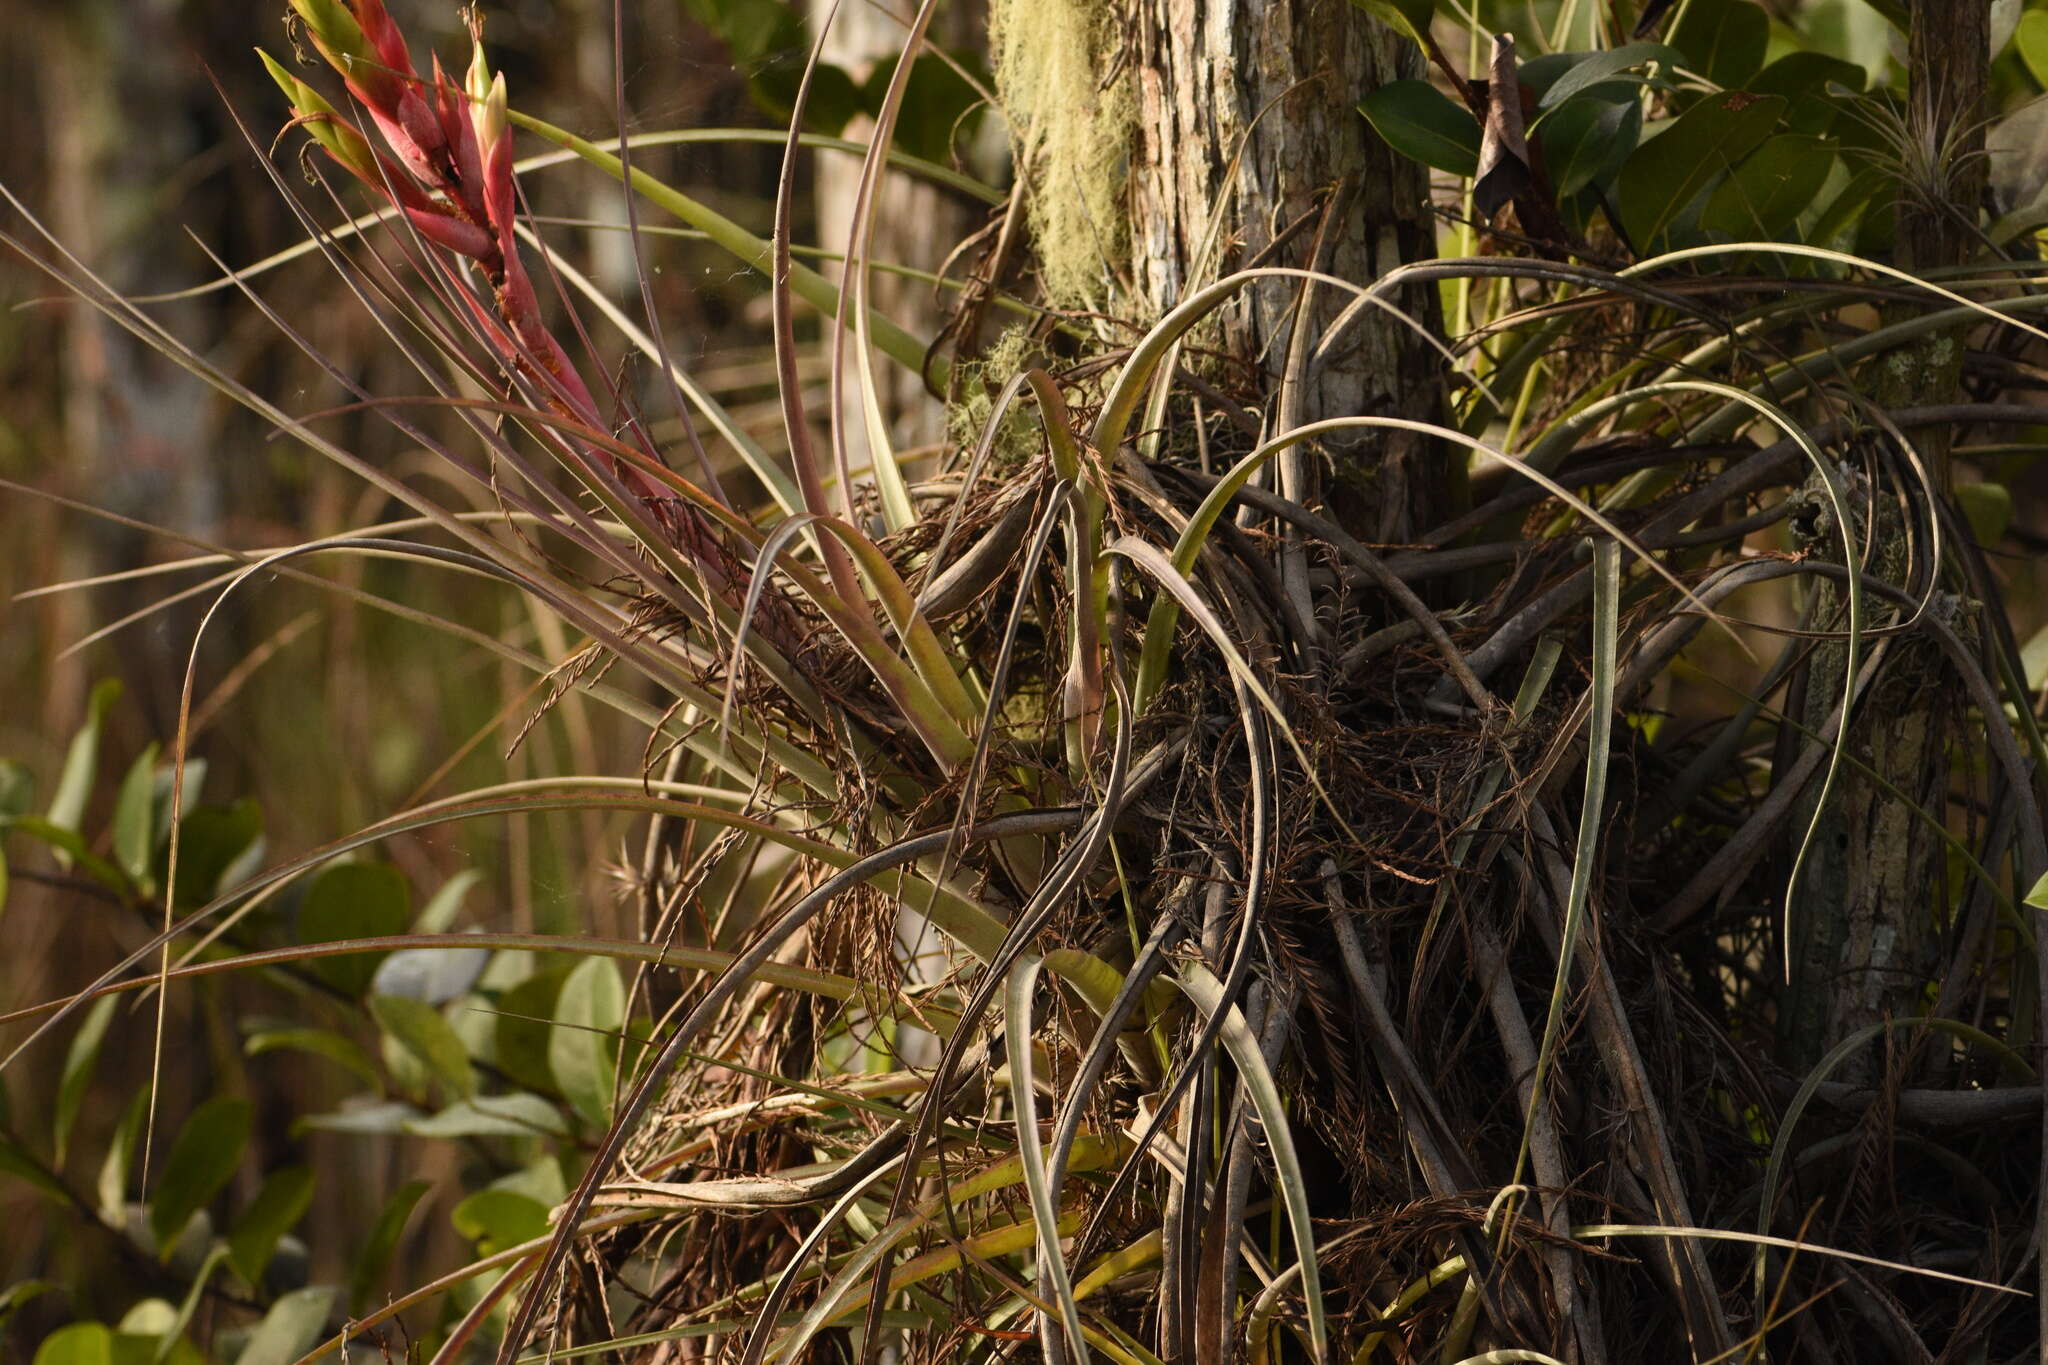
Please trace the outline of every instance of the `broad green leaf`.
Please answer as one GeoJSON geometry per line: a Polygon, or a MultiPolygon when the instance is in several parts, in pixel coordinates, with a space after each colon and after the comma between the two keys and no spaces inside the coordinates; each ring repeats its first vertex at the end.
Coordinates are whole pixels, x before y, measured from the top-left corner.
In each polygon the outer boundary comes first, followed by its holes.
{"type": "Polygon", "coordinates": [[[579,1114],[596,1124],[608,1122],[613,1102],[625,1002],[624,987],[617,967],[609,958],[589,958],[572,970],[562,985],[549,1044],[549,1067],[562,1092],[579,1114]]]}
{"type": "Polygon", "coordinates": [[[70,1201],[61,1183],[38,1161],[10,1135],[0,1131],[0,1178],[12,1177],[27,1183],[59,1203],[68,1205],[70,1201]]]}
{"type": "Polygon", "coordinates": [[[179,823],[179,862],[173,903],[181,908],[196,908],[212,900],[230,878],[231,871],[258,845],[263,826],[262,810],[253,800],[243,799],[226,806],[208,805],[187,808],[179,823]]]}
{"type": "Polygon", "coordinates": [[[407,1183],[393,1194],[379,1215],[352,1272],[349,1299],[351,1314],[361,1315],[381,1286],[413,1210],[430,1188],[429,1182],[416,1180],[407,1183]]]}
{"type": "Polygon", "coordinates": [[[158,745],[151,741],[130,768],[117,793],[112,824],[112,843],[116,862],[138,885],[148,889],[155,845],[154,802],[158,745]]]}
{"type": "Polygon", "coordinates": [[[383,1029],[423,1063],[430,1075],[455,1097],[467,1098],[476,1092],[476,1077],[468,1053],[456,1033],[436,1007],[405,996],[373,995],[368,999],[369,1010],[383,1029]]]}
{"type": "Polygon", "coordinates": [[[1401,155],[1459,176],[1469,177],[1476,172],[1482,132],[1473,115],[1427,82],[1416,80],[1393,81],[1372,91],[1357,107],[1381,138],[1401,155]]]}
{"type": "Polygon", "coordinates": [[[2048,873],[2044,873],[2036,882],[2023,900],[2026,905],[2033,908],[2048,910],[2048,873]]]}
{"type": "Polygon", "coordinates": [[[123,691],[117,679],[104,679],[94,686],[88,699],[85,718],[70,744],[51,803],[45,814],[50,824],[78,832],[95,781],[104,717],[123,691]]]}
{"type": "Polygon", "coordinates": [[[1619,213],[1638,251],[1650,252],[1668,228],[1706,188],[1767,138],[1788,104],[1782,97],[1727,92],[1701,99],[1662,132],[1639,146],[1623,167],[1618,181],[1619,213]]]}
{"type": "Polygon", "coordinates": [[[234,1174],[253,1125],[253,1106],[245,1099],[220,1095],[201,1104],[186,1121],[171,1148],[159,1178],[155,1182],[149,1222],[158,1246],[167,1254],[192,1215],[212,1199],[234,1174]]]}
{"type": "Polygon", "coordinates": [[[109,995],[94,1003],[72,1039],[61,1076],[54,1108],[53,1139],[56,1167],[61,1170],[65,1164],[69,1137],[80,1106],[90,1085],[107,1029],[113,1016],[117,998],[109,995]]]}
{"type": "Polygon", "coordinates": [[[1833,145],[1807,134],[1788,133],[1772,136],[1742,161],[1713,193],[1700,217],[1700,228],[1736,240],[1774,239],[1791,226],[1829,180],[1835,156],[1833,145]]]}
{"type": "Polygon", "coordinates": [[[275,1050],[295,1050],[323,1058],[343,1068],[373,1088],[382,1091],[382,1076],[373,1061],[360,1045],[343,1035],[319,1028],[287,1028],[265,1030],[251,1035],[244,1043],[244,1055],[252,1058],[275,1050]]]}
{"type": "Polygon", "coordinates": [[[1957,503],[1965,515],[1977,544],[1986,548],[1995,547],[2002,539],[2013,521],[2014,501],[2011,491],[2003,484],[1986,481],[1956,485],[1954,492],[1957,503]]]}
{"type": "Polygon", "coordinates": [[[1681,60],[1679,52],[1666,44],[1645,42],[1632,44],[1609,50],[1592,52],[1570,65],[1542,94],[1539,107],[1546,111],[1556,108],[1576,95],[1613,78],[1621,73],[1654,61],[1673,65],[1681,60]]]}
{"type": "Polygon", "coordinates": [[[280,1238],[300,1221],[310,1205],[315,1184],[313,1170],[304,1166],[287,1166],[270,1173],[252,1204],[239,1217],[228,1235],[229,1261],[238,1275],[252,1288],[261,1286],[263,1273],[280,1238]]]}
{"type": "Polygon", "coordinates": [[[496,1066],[517,1084],[542,1093],[558,1093],[560,1088],[550,1064],[553,1019],[561,989],[571,969],[565,965],[536,972],[504,990],[496,1000],[496,1066]]]}
{"type": "Polygon", "coordinates": [[[128,1204],[127,1190],[130,1170],[148,1114],[150,1088],[146,1083],[132,1098],[117,1127],[101,1166],[97,1184],[99,1211],[102,1221],[114,1226],[120,1226],[128,1204]]]}
{"type": "Polygon", "coordinates": [[[471,890],[481,882],[482,874],[474,869],[465,869],[452,877],[440,887],[421,910],[413,926],[415,933],[443,933],[451,929],[465,899],[471,890]]]}
{"type": "Polygon", "coordinates": [[[235,1361],[235,1365],[292,1365],[323,1336],[338,1291],[333,1286],[310,1286],[280,1296],[255,1329],[235,1361]]]}
{"type": "Polygon", "coordinates": [[[1606,182],[1623,164],[1638,143],[1642,122],[1641,106],[1636,101],[1608,102],[1589,95],[1561,106],[1545,119],[1537,136],[1558,197],[1567,198],[1595,182],[1606,182]]]}
{"type": "Polygon", "coordinates": [[[403,1133],[407,1123],[425,1117],[421,1110],[404,1102],[383,1100],[375,1096],[358,1096],[351,1099],[332,1112],[306,1116],[295,1121],[293,1128],[295,1134],[308,1130],[350,1133],[360,1135],[397,1135],[403,1133]]]}
{"type": "Polygon", "coordinates": [[[1862,91],[1866,73],[1854,64],[1817,52],[1799,50],[1773,61],[1746,84],[1751,93],[1783,96],[1792,102],[1785,121],[1794,131],[1818,134],[1829,132],[1837,122],[1843,106],[1830,89],[1836,85],[1850,92],[1862,91]]]}
{"type": "Polygon", "coordinates": [[[726,44],[734,65],[744,71],[766,59],[806,44],[805,28],[797,12],[784,0],[685,0],[689,13],[726,44]]]}
{"type": "Polygon", "coordinates": [[[1353,4],[1423,47],[1428,47],[1428,33],[1434,10],[1433,0],[1352,0],[1353,4]]]}
{"type": "Polygon", "coordinates": [[[34,1357],[34,1365],[115,1365],[114,1334],[107,1326],[96,1322],[81,1322],[62,1327],[48,1335],[39,1346],[34,1357]]]}
{"type": "Polygon", "coordinates": [[[452,1138],[491,1136],[524,1137],[565,1135],[568,1127],[557,1108],[537,1095],[518,1093],[501,1096],[478,1096],[458,1101],[432,1116],[405,1121],[403,1131],[415,1137],[452,1138]]]}
{"type": "MultiPolygon", "coordinates": [[[[899,151],[931,161],[949,162],[956,139],[971,136],[982,101],[978,92],[947,60],[929,51],[915,57],[902,97],[894,134],[894,144],[899,151]]],[[[878,61],[861,87],[863,103],[868,113],[878,112],[898,65],[893,55],[878,61]]]]}
{"type": "Polygon", "coordinates": [[[35,783],[33,774],[26,765],[14,760],[0,760],[0,822],[4,822],[28,813],[33,804],[35,783]]]}
{"type": "MultiPolygon", "coordinates": [[[[395,867],[381,863],[342,863],[327,867],[311,881],[298,914],[298,939],[306,944],[402,934],[411,921],[409,885],[395,867]]],[[[331,984],[350,995],[362,995],[371,981],[382,958],[379,954],[353,954],[313,961],[309,966],[331,984]]]]}
{"type": "Polygon", "coordinates": [[[461,935],[447,935],[448,948],[405,948],[382,958],[369,986],[374,994],[402,996],[439,1007],[471,990],[492,957],[489,949],[460,947],[461,935]]]}
{"type": "Polygon", "coordinates": [[[479,1255],[488,1256],[544,1235],[550,1230],[548,1207],[529,1197],[509,1190],[492,1188],[479,1191],[460,1202],[450,1214],[451,1222],[460,1235],[476,1244],[479,1255]]]}
{"type": "Polygon", "coordinates": [[[1750,0],[1689,0],[1679,23],[1668,36],[1669,44],[1683,54],[1687,68],[1727,90],[1740,89],[1762,66],[1770,35],[1768,15],[1750,0]]]}
{"type": "Polygon", "coordinates": [[[2033,9],[2022,16],[2015,31],[2014,42],[2024,65],[2037,84],[2048,90],[2048,12],[2033,9]]]}

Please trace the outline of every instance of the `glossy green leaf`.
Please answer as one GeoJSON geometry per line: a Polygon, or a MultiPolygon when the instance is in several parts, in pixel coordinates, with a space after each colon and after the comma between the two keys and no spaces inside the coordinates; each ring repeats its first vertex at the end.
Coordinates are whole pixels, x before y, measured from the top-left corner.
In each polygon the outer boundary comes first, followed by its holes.
{"type": "Polygon", "coordinates": [[[1433,0],[1352,0],[1353,4],[1420,45],[1427,46],[1427,37],[1434,10],[1433,0]]]}
{"type": "Polygon", "coordinates": [[[327,1323],[337,1297],[337,1290],[331,1286],[310,1286],[280,1296],[266,1313],[236,1358],[235,1365],[292,1365],[324,1335],[327,1323]]]}
{"type": "Polygon", "coordinates": [[[172,1249],[190,1217],[212,1199],[234,1174],[253,1125],[253,1105],[238,1097],[218,1096],[201,1104],[185,1122],[172,1146],[160,1176],[154,1181],[149,1223],[159,1248],[172,1249]]]}
{"type": "MultiPolygon", "coordinates": [[[[924,52],[914,59],[901,101],[894,136],[895,148],[910,155],[942,163],[950,161],[957,141],[971,136],[982,105],[981,96],[952,63],[935,53],[924,52]]],[[[894,55],[878,61],[859,90],[868,113],[878,112],[896,69],[894,55]]],[[[957,54],[953,61],[965,60],[957,54]]]]}
{"type": "Polygon", "coordinates": [[[561,989],[571,969],[565,966],[540,970],[502,991],[495,1004],[496,1066],[516,1083],[541,1093],[556,1093],[560,1090],[550,1063],[552,1023],[561,989]]]}
{"type": "Polygon", "coordinates": [[[234,1223],[227,1239],[231,1266],[249,1286],[258,1287],[279,1239],[297,1224],[310,1206],[316,1180],[310,1167],[294,1165],[270,1172],[256,1198],[234,1223]]]}
{"type": "Polygon", "coordinates": [[[294,1133],[312,1130],[368,1135],[398,1135],[404,1133],[406,1123],[425,1117],[421,1110],[405,1102],[383,1100],[374,1096],[357,1096],[330,1113],[311,1115],[298,1119],[293,1126],[294,1133]]]}
{"type": "Polygon", "coordinates": [[[1799,51],[1774,60],[1746,84],[1751,93],[1783,96],[1792,102],[1784,120],[1794,131],[1818,134],[1829,132],[1839,120],[1843,104],[1832,91],[1835,86],[1854,93],[1862,91],[1866,73],[1852,63],[1817,52],[1799,51]]]}
{"type": "Polygon", "coordinates": [[[1683,55],[1686,67],[1727,90],[1740,89],[1762,66],[1770,36],[1768,15],[1750,0],[1689,0],[1679,23],[1668,36],[1668,43],[1683,55]]]}
{"type": "Polygon", "coordinates": [[[252,1058],[280,1050],[299,1051],[323,1058],[342,1068],[374,1089],[382,1090],[382,1075],[366,1051],[353,1040],[332,1031],[309,1027],[299,1028],[268,1029],[250,1035],[244,1042],[244,1055],[252,1058]]]}
{"type": "Polygon", "coordinates": [[[35,1353],[33,1365],[115,1365],[114,1334],[110,1328],[98,1322],[79,1322],[60,1328],[45,1337],[35,1353]]]}
{"type": "MultiPolygon", "coordinates": [[[[339,863],[325,868],[308,886],[298,917],[298,939],[303,944],[402,934],[411,920],[409,887],[403,875],[387,863],[339,863]]],[[[317,960],[309,965],[324,979],[349,995],[361,995],[368,987],[384,955],[364,953],[317,960]]]]}
{"type": "Polygon", "coordinates": [[[372,995],[368,1001],[370,1011],[382,1028],[425,1066],[428,1073],[453,1096],[467,1098],[476,1092],[476,1076],[466,1048],[439,1009],[424,1002],[403,996],[372,995]]]}
{"type": "Polygon", "coordinates": [[[2015,507],[2014,498],[2009,488],[2003,484],[1989,481],[1957,484],[1954,493],[1957,504],[1964,514],[1976,543],[1985,548],[1996,547],[2013,523],[2015,507]]]}
{"type": "Polygon", "coordinates": [[[467,896],[482,880],[482,874],[474,869],[465,869],[452,877],[440,887],[421,909],[413,925],[413,933],[442,933],[451,930],[467,896]]]}
{"type": "Polygon", "coordinates": [[[108,996],[94,1003],[72,1038],[60,1080],[53,1116],[53,1144],[56,1166],[61,1170],[65,1163],[70,1135],[79,1109],[89,1088],[105,1036],[118,1002],[116,997],[108,996]]]}
{"type": "Polygon", "coordinates": [[[1622,73],[1655,61],[1669,65],[1681,61],[1679,52],[1666,44],[1644,42],[1586,54],[1566,68],[1542,93],[1539,106],[1545,111],[1554,109],[1573,97],[1622,73]]]}
{"type": "Polygon", "coordinates": [[[140,886],[149,884],[155,846],[155,800],[157,743],[151,742],[131,766],[117,793],[112,823],[112,840],[115,862],[140,886]]]}
{"type": "Polygon", "coordinates": [[[2037,84],[2048,90],[2048,11],[2030,10],[2021,17],[2014,35],[2014,43],[2027,70],[2037,84]]]}
{"type": "Polygon", "coordinates": [[[351,1314],[359,1315],[367,1308],[382,1285],[412,1212],[430,1188],[429,1182],[416,1180],[405,1184],[394,1193],[381,1211],[357,1260],[351,1276],[349,1300],[351,1314]]]}
{"type": "Polygon", "coordinates": [[[1664,130],[1638,147],[1623,167],[1618,182],[1619,214],[1638,251],[1650,251],[1692,200],[1768,137],[1788,103],[1781,97],[1729,92],[1701,99],[1664,130]]]}
{"type": "Polygon", "coordinates": [[[1788,133],[1772,136],[1740,163],[1713,193],[1700,217],[1700,228],[1733,240],[1773,239],[1791,227],[1828,181],[1836,154],[1832,145],[1808,134],[1788,133]]]}
{"type": "Polygon", "coordinates": [[[1604,183],[1622,166],[1638,143],[1642,124],[1641,106],[1634,100],[1611,102],[1587,96],[1561,106],[1543,121],[1538,138],[1550,176],[1560,198],[1566,198],[1597,182],[1604,183]]]}
{"type": "Polygon", "coordinates": [[[562,1092],[579,1114],[595,1123],[608,1122],[613,1102],[625,998],[623,983],[616,965],[608,958],[589,958],[573,969],[561,986],[549,1043],[549,1067],[562,1092]]]}
{"type": "Polygon", "coordinates": [[[71,741],[46,817],[51,824],[60,828],[78,831],[96,778],[100,742],[105,716],[123,692],[117,679],[104,679],[94,686],[88,699],[85,718],[71,741]]]}
{"type": "Polygon", "coordinates": [[[1376,88],[1357,107],[1383,140],[1399,154],[1440,170],[1468,177],[1476,172],[1482,133],[1473,115],[1426,81],[1402,79],[1376,88]]]}
{"type": "Polygon", "coordinates": [[[477,1096],[460,1101],[431,1116],[407,1121],[402,1130],[413,1136],[439,1138],[561,1136],[569,1130],[558,1108],[536,1095],[522,1093],[499,1096],[477,1096]]]}
{"type": "Polygon", "coordinates": [[[504,1189],[490,1188],[478,1192],[461,1201],[450,1214],[451,1223],[460,1235],[476,1244],[478,1253],[488,1256],[544,1235],[550,1230],[548,1206],[525,1195],[504,1189]]]}

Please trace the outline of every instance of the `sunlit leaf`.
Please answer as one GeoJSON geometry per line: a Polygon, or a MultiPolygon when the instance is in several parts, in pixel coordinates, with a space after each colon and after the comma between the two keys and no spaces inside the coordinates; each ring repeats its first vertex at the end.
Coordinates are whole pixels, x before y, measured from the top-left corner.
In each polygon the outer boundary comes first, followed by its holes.
{"type": "Polygon", "coordinates": [[[458,1101],[434,1115],[405,1121],[401,1130],[417,1137],[452,1138],[492,1136],[515,1137],[558,1136],[566,1133],[568,1126],[557,1108],[535,1094],[517,1093],[500,1096],[476,1096],[458,1101]]]}
{"type": "Polygon", "coordinates": [[[1368,94],[1358,107],[1380,137],[1398,153],[1435,168],[1468,178],[1476,172],[1482,133],[1476,117],[1426,81],[1404,80],[1384,84],[1368,94]]]}
{"type": "Polygon", "coordinates": [[[451,1223],[459,1234],[476,1244],[479,1255],[490,1255],[541,1236],[549,1230],[549,1208],[536,1200],[509,1190],[492,1188],[479,1191],[460,1202],[450,1214],[451,1223]]]}
{"type": "Polygon", "coordinates": [[[339,1292],[332,1286],[311,1286],[284,1294],[271,1306],[236,1358],[235,1365],[293,1365],[323,1334],[339,1292]]]}
{"type": "Polygon", "coordinates": [[[549,1047],[549,1067],[561,1090],[579,1114],[595,1123],[607,1122],[612,1108],[625,1000],[623,983],[616,965],[608,959],[591,958],[578,965],[561,985],[549,1047]]]}
{"type": "MultiPolygon", "coordinates": [[[[45,816],[49,823],[63,829],[78,831],[96,778],[101,735],[105,716],[122,692],[122,686],[117,679],[104,679],[94,686],[88,699],[85,718],[70,743],[58,782],[45,816]]],[[[60,861],[69,861],[60,853],[60,861]]]]}
{"type": "Polygon", "coordinates": [[[466,1098],[476,1093],[476,1076],[465,1046],[439,1010],[425,1002],[403,996],[371,995],[368,1001],[370,1011],[381,1027],[426,1066],[428,1073],[454,1096],[466,1098]]]}
{"type": "Polygon", "coordinates": [[[157,745],[153,742],[146,746],[129,770],[117,792],[112,824],[112,843],[116,863],[138,884],[149,890],[155,842],[155,800],[157,745]]]}

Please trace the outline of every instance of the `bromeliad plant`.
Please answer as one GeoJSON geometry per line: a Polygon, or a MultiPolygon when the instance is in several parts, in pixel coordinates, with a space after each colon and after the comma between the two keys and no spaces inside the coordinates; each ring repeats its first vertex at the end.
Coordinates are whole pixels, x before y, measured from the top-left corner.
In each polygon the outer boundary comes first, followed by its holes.
{"type": "MultiPolygon", "coordinates": [[[[221,596],[332,554],[386,554],[504,582],[579,635],[557,655],[465,638],[613,709],[648,737],[646,774],[574,774],[426,803],[270,867],[208,852],[188,761],[138,763],[105,839],[86,840],[75,782],[46,816],[7,818],[167,928],[42,1020],[94,1054],[121,992],[172,990],[237,966],[312,974],[386,1044],[377,1060],[342,1028],[291,1039],[365,1078],[347,1127],[471,1141],[486,1160],[451,1216],[477,1257],[391,1299],[373,1293],[420,1189],[386,1207],[350,1300],[280,1283],[268,1252],[306,1199],[301,1177],[272,1174],[215,1252],[196,1214],[226,1181],[194,1156],[248,1116],[202,1107],[170,1147],[145,1246],[197,1249],[183,1306],[48,1341],[49,1365],[126,1348],[227,1354],[182,1340],[207,1294],[260,1318],[245,1365],[309,1363],[401,1326],[423,1360],[561,1358],[1251,1361],[2021,1358],[2038,1347],[2027,1227],[2039,1216],[2036,933],[2025,895],[2047,868],[2033,689],[1987,553],[2002,535],[1930,473],[1928,431],[1959,466],[2036,450],[1976,433],[2032,429],[2033,269],[2010,258],[1928,277],[1817,245],[1784,184],[1825,151],[1824,184],[1862,175],[1802,122],[1830,67],[1790,94],[1738,89],[1760,9],[1692,0],[1669,43],[1520,60],[1511,42],[1434,88],[1388,87],[1365,101],[1375,128],[1451,172],[1505,254],[1416,264],[1361,282],[1266,266],[1203,282],[1123,349],[1054,317],[981,395],[868,305],[873,213],[893,138],[917,63],[901,61],[875,106],[843,292],[791,260],[800,86],[770,236],[761,240],[607,149],[513,112],[479,45],[464,83],[418,71],[380,0],[292,0],[312,47],[349,91],[345,109],[268,57],[296,125],[368,192],[392,230],[355,248],[305,221],[358,299],[433,388],[400,403],[333,376],[498,504],[466,514],[358,459],[161,331],[52,243],[46,267],[207,380],[414,510],[406,523],[217,563],[221,596]],[[767,276],[783,429],[780,458],[745,431],[648,335],[530,231],[511,130],[527,128],[629,186],[636,206],[671,213],[767,276]],[[447,906],[408,928],[404,898],[360,851],[442,824],[568,808],[642,812],[642,942],[467,934],[472,974],[333,967],[351,955],[447,947],[447,906]],[[1886,812],[1896,838],[1937,848],[1915,977],[1860,1014],[1813,1003],[1839,960],[1814,911],[1850,876],[1830,813],[1846,791],[1886,812]],[[1357,414],[1290,425],[1284,396],[1360,316],[1417,283],[1445,285],[1459,384],[1439,425],[1357,414]],[[1329,438],[1398,428],[1475,467],[1473,504],[1407,547],[1374,547],[1264,475],[1329,438]],[[1206,319],[1253,282],[1277,278],[1354,297],[1331,333],[1291,349],[1285,385],[1182,370],[1206,319]],[[977,439],[921,468],[893,450],[873,371],[877,351],[988,407],[977,439]],[[647,354],[672,399],[688,474],[596,362],[572,290],[647,354]],[[1940,698],[1956,777],[1902,790],[1862,726],[1898,724],[1900,688],[1940,698]],[[821,421],[800,379],[797,300],[821,313],[833,401],[821,421]],[[1885,379],[1937,341],[1966,379],[1941,399],[1885,379]],[[436,436],[428,409],[463,422],[463,443],[436,436]]],[[[146,1100],[114,1138],[117,1175],[99,1216],[122,1219],[146,1100]]],[[[1450,68],[1426,2],[1371,4],[1450,68]]],[[[1860,242],[1877,193],[1838,188],[1835,246],[1860,242]]],[[[18,1141],[9,1166],[68,1199],[60,1174],[18,1141]]]]}

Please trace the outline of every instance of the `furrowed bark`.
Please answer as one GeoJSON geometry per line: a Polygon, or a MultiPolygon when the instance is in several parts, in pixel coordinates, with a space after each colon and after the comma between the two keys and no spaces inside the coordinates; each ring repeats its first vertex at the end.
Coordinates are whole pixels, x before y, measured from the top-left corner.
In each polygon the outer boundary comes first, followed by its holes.
{"type": "MultiPolygon", "coordinates": [[[[1126,0],[1137,106],[1131,193],[1131,270],[1142,304],[1156,317],[1200,286],[1249,263],[1314,267],[1365,284],[1395,266],[1433,253],[1426,173],[1379,142],[1354,106],[1367,92],[1390,80],[1422,76],[1422,59],[1412,43],[1339,0],[1126,0]]],[[[1441,413],[1438,357],[1414,332],[1382,310],[1363,318],[1304,385],[1296,420],[1376,412],[1430,420],[1441,413]]],[[[1331,501],[1349,530],[1368,542],[1405,541],[1443,515],[1458,485],[1443,453],[1410,436],[1378,436],[1332,447],[1331,501]]],[[[1249,289],[1201,343],[1254,370],[1257,391],[1274,395],[1287,363],[1299,284],[1281,279],[1249,289]]],[[[1311,347],[1348,298],[1325,286],[1313,292],[1306,340],[1311,347]]],[[[1435,318],[1434,292],[1426,286],[1403,295],[1400,305],[1425,324],[1435,318]]]]}
{"type": "MultiPolygon", "coordinates": [[[[1940,977],[1942,845],[1911,805],[1941,816],[1947,803],[1949,724],[1959,710],[1956,680],[1936,647],[1925,639],[1905,638],[1853,720],[1849,752],[1894,787],[1893,791],[1847,764],[1817,829],[1809,870],[1794,894],[1792,978],[1781,1028],[1787,1065],[1804,1072],[1843,1038],[1862,1027],[1923,1012],[1925,983],[1940,977]]],[[[1982,248],[1976,220],[1985,185],[1981,115],[1989,56],[1989,0],[1915,0],[1911,7],[1908,129],[1914,148],[1898,198],[1897,263],[1921,271],[1966,262],[1982,248]]],[[[1957,401],[1965,337],[1953,330],[1926,338],[1880,360],[1872,396],[1887,409],[1957,401]]],[[[1857,499],[1858,531],[1872,528],[1870,570],[1905,588],[1913,572],[1926,573],[1928,507],[1899,508],[1887,489],[1874,489],[1857,499]]],[[[1809,722],[1838,701],[1844,650],[1829,645],[1818,650],[1806,697],[1809,722]]],[[[1915,434],[1917,451],[1936,497],[1948,496],[1951,429],[1933,428],[1915,434]]],[[[1880,1043],[1849,1060],[1835,1080],[1866,1084],[1877,1078],[1886,1051],[1880,1043]]],[[[1843,625],[1829,589],[1816,619],[1843,625]]],[[[1926,491],[1915,488],[1909,501],[1924,505],[1926,491]]],[[[1898,479],[1914,479],[1900,464],[1898,479]]]]}

